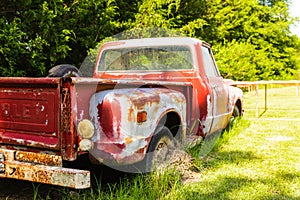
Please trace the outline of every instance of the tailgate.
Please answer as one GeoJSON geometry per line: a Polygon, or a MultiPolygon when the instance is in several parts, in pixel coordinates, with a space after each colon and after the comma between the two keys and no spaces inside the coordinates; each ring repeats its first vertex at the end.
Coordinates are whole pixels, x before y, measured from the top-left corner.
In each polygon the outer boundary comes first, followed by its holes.
{"type": "Polygon", "coordinates": [[[3,144],[23,146],[39,147],[51,149],[59,149],[59,132],[58,123],[60,115],[60,79],[54,78],[0,78],[0,145],[3,144]]]}

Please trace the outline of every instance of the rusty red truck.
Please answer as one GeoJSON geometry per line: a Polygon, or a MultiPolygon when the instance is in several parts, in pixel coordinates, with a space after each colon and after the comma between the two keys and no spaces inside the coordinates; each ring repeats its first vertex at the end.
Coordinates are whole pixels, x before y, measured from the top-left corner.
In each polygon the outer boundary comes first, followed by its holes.
{"type": "Polygon", "coordinates": [[[107,42],[101,46],[92,71],[92,77],[86,77],[83,72],[70,65],[60,65],[53,68],[47,78],[7,77],[0,78],[0,178],[11,178],[80,189],[90,187],[90,171],[67,167],[65,163],[72,163],[82,156],[88,156],[93,164],[106,164],[113,167],[133,166],[142,171],[151,171],[155,160],[163,154],[162,147],[179,144],[192,144],[202,138],[224,130],[233,118],[242,114],[242,94],[241,90],[230,85],[220,74],[216,65],[211,48],[208,44],[197,39],[185,37],[167,37],[165,38],[154,38],[132,39],[107,42]]]}

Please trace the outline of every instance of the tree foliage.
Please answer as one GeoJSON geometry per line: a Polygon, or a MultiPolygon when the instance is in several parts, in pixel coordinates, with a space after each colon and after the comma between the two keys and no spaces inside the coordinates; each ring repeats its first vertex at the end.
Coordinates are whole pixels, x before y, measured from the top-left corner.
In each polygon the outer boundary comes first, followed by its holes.
{"type": "Polygon", "coordinates": [[[117,20],[116,6],[113,0],[90,0],[72,1],[54,0],[50,1],[38,0],[33,1],[29,0],[15,1],[17,0],[6,0],[1,2],[0,7],[0,12],[2,15],[0,19],[0,41],[4,44],[0,49],[0,74],[3,76],[17,76],[21,75],[34,76],[41,76],[45,75],[47,70],[56,64],[67,62],[65,63],[78,64],[86,55],[87,49],[95,45],[100,40],[115,33],[114,30],[118,25],[117,20]]]}
{"type": "Polygon", "coordinates": [[[212,5],[211,10],[214,15],[210,20],[210,24],[215,24],[209,39],[210,43],[217,45],[217,55],[219,66],[225,77],[239,80],[283,79],[292,79],[297,72],[296,60],[293,58],[299,51],[298,45],[299,39],[291,34],[289,30],[290,23],[286,3],[279,1],[271,6],[265,6],[253,1],[238,0],[240,1],[228,1],[224,6],[220,6],[220,1],[212,5]],[[238,71],[245,68],[239,65],[246,65],[249,69],[247,79],[243,76],[239,76],[238,71]],[[235,70],[234,76],[230,75],[235,70]]]}
{"type": "MultiPolygon", "coordinates": [[[[299,38],[291,34],[289,27],[293,23],[293,19],[289,16],[287,0],[195,0],[112,0],[53,0],[49,1],[43,0],[1,0],[0,5],[0,76],[44,76],[50,68],[58,64],[67,63],[79,66],[83,61],[89,49],[93,48],[101,41],[118,33],[131,29],[138,29],[152,27],[159,27],[175,31],[188,36],[199,38],[210,43],[215,51],[216,60],[222,74],[226,78],[231,78],[237,80],[290,79],[295,78],[299,72],[299,55],[300,45],[299,38]]],[[[166,32],[157,32],[152,29],[145,29],[149,36],[156,34],[163,36],[166,32]]]]}

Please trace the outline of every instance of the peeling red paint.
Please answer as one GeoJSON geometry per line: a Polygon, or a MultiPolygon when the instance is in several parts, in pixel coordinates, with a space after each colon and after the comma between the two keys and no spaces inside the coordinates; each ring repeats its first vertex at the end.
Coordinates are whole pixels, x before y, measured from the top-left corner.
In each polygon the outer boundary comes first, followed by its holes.
{"type": "Polygon", "coordinates": [[[119,133],[120,129],[120,120],[121,114],[120,107],[120,103],[114,99],[112,102],[109,102],[109,101],[105,99],[104,101],[99,104],[98,104],[97,108],[98,112],[98,119],[101,126],[103,132],[107,139],[112,139],[116,138],[116,135],[114,135],[114,127],[116,127],[117,131],[115,132],[119,133]]]}
{"type": "Polygon", "coordinates": [[[97,144],[97,145],[98,150],[101,150],[111,154],[120,154],[124,149],[126,145],[123,143],[124,144],[115,143],[111,142],[113,143],[101,143],[97,144]]]}
{"type": "Polygon", "coordinates": [[[30,146],[44,148],[53,148],[57,149],[58,147],[58,138],[56,137],[50,137],[46,135],[36,135],[20,133],[6,132],[2,134],[2,141],[5,142],[12,144],[15,144],[24,146],[30,146]]]}
{"type": "Polygon", "coordinates": [[[62,82],[58,79],[32,78],[6,78],[2,77],[0,81],[0,129],[2,130],[0,134],[0,142],[9,145],[14,145],[26,147],[32,147],[53,150],[58,150],[60,145],[59,138],[59,129],[57,113],[60,113],[60,89],[58,85],[62,82]]]}

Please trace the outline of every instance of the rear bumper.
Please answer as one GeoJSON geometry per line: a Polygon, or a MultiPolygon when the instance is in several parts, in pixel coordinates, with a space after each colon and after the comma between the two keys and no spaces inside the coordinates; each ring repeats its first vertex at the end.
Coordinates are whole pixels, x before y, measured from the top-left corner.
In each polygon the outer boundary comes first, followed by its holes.
{"type": "Polygon", "coordinates": [[[54,185],[79,189],[90,188],[90,172],[85,170],[81,170],[62,167],[62,160],[60,156],[37,153],[23,152],[24,151],[0,149],[0,178],[10,178],[35,182],[54,185]]]}

